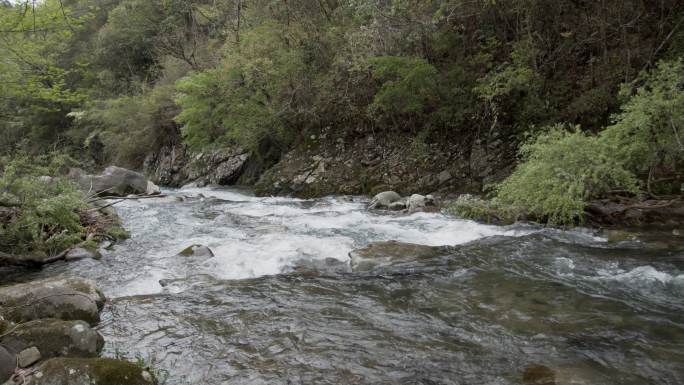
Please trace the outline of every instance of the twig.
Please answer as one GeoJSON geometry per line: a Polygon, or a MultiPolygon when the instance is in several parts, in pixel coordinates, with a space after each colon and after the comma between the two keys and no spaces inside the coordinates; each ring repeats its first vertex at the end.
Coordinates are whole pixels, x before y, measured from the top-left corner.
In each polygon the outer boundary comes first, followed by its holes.
{"type": "Polygon", "coordinates": [[[157,195],[138,195],[130,197],[107,196],[97,198],[90,201],[87,203],[92,203],[103,200],[109,200],[113,199],[124,200],[150,199],[155,198],[162,198],[168,196],[163,194],[159,194],[157,195]]]}
{"type": "Polygon", "coordinates": [[[122,202],[126,199],[120,199],[116,201],[100,207],[96,207],[88,210],[88,212],[92,212],[102,210],[109,207],[122,202]]]}

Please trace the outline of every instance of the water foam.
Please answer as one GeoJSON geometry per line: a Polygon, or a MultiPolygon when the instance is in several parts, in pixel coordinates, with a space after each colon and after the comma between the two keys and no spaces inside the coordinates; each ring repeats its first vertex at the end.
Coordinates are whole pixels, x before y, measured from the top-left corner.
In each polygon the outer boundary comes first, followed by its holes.
{"type": "Polygon", "coordinates": [[[139,280],[123,283],[115,295],[150,294],[163,291],[158,280],[182,278],[195,273],[206,273],[220,279],[243,279],[282,273],[301,259],[320,260],[332,258],[346,263],[350,251],[372,242],[392,240],[429,245],[456,245],[495,235],[518,236],[528,234],[532,230],[518,230],[479,224],[471,221],[459,220],[437,213],[395,214],[379,214],[366,211],[365,202],[328,198],[312,200],[278,197],[255,197],[241,190],[228,189],[185,188],[167,192],[171,199],[127,201],[120,206],[135,240],[140,242],[148,264],[139,280]],[[204,244],[214,251],[215,257],[204,260],[172,258],[182,249],[193,244],[204,244]],[[182,196],[190,198],[182,202],[177,201],[173,196],[182,196]]]}

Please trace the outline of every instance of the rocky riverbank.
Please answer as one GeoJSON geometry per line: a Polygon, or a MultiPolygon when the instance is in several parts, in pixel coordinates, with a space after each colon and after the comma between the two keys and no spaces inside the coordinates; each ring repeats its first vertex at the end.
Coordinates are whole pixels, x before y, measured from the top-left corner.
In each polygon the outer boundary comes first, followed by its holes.
{"type": "Polygon", "coordinates": [[[340,136],[329,133],[310,137],[286,153],[275,163],[257,159],[249,153],[237,147],[192,154],[183,146],[169,147],[149,156],[145,162],[144,172],[156,183],[177,187],[188,184],[199,186],[210,185],[253,184],[258,195],[290,195],[298,197],[315,197],[334,194],[364,195],[391,190],[407,195],[417,192],[480,192],[484,185],[499,181],[512,171],[516,150],[514,138],[503,137],[496,131],[482,138],[464,138],[458,143],[437,145],[385,135],[340,136]]]}
{"type": "MultiPolygon", "coordinates": [[[[43,385],[119,385],[123,384],[146,385],[157,383],[154,375],[142,367],[126,361],[99,357],[104,345],[104,339],[97,329],[106,299],[93,281],[71,276],[56,277],[0,287],[0,384],[43,385]]],[[[102,258],[98,248],[106,248],[113,242],[127,236],[109,198],[128,199],[160,194],[159,188],[139,173],[116,167],[109,167],[99,174],[91,175],[77,169],[72,169],[69,176],[85,193],[87,201],[78,212],[78,219],[83,230],[81,243],[72,246],[56,254],[41,253],[34,250],[24,255],[17,255],[0,252],[0,266],[14,266],[36,268],[54,262],[102,258]],[[143,194],[132,197],[128,194],[143,194]]],[[[0,217],[0,226],[10,226],[24,208],[16,205],[13,212],[0,217]]],[[[44,183],[56,183],[51,176],[40,177],[44,183]]]]}
{"type": "Polygon", "coordinates": [[[157,383],[150,371],[126,361],[98,357],[105,343],[102,335],[96,330],[106,299],[93,281],[76,277],[57,277],[49,279],[0,287],[0,383],[6,384],[61,385],[89,385],[93,384],[110,385],[148,385],[157,383]]]}

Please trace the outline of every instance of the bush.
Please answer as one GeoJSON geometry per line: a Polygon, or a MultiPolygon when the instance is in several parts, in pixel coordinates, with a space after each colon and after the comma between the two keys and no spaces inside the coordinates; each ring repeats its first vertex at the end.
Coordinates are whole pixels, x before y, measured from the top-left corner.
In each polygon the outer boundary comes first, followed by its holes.
{"type": "Polygon", "coordinates": [[[53,156],[35,157],[19,156],[13,159],[0,159],[2,167],[0,178],[0,206],[15,208],[17,214],[6,223],[0,223],[0,251],[12,253],[41,253],[56,254],[81,240],[84,231],[77,211],[85,207],[83,194],[72,183],[59,177],[51,178],[42,177],[56,174],[66,158],[53,156]]]}
{"type": "Polygon", "coordinates": [[[555,225],[571,225],[582,220],[586,201],[616,188],[621,188],[637,193],[637,181],[632,173],[625,169],[622,164],[597,136],[587,135],[577,128],[573,131],[567,131],[564,126],[557,125],[535,139],[523,145],[520,150],[524,160],[516,169],[512,175],[499,185],[497,197],[501,203],[524,208],[531,214],[555,225]]]}
{"type": "Polygon", "coordinates": [[[642,175],[657,167],[675,169],[684,159],[684,135],[681,131],[684,127],[684,64],[682,59],[670,62],[661,62],[654,71],[642,75],[637,83],[642,85],[632,92],[632,84],[623,85],[621,95],[628,99],[622,108],[622,112],[615,117],[615,123],[607,128],[601,135],[603,141],[610,146],[613,156],[619,159],[629,170],[642,175]]]}
{"type": "Polygon", "coordinates": [[[568,131],[561,125],[556,125],[535,139],[521,147],[523,161],[511,176],[498,187],[498,198],[502,203],[520,206],[534,215],[544,218],[551,224],[570,225],[582,220],[586,202],[618,189],[640,196],[640,181],[647,179],[645,185],[650,190],[652,172],[656,169],[672,174],[675,178],[663,178],[677,181],[677,170],[684,159],[684,146],[678,129],[684,126],[684,67],[682,59],[671,62],[661,62],[655,70],[640,77],[641,86],[630,96],[631,84],[623,87],[623,96],[628,97],[614,123],[597,136],[585,134],[576,127],[574,131],[568,131]]]}

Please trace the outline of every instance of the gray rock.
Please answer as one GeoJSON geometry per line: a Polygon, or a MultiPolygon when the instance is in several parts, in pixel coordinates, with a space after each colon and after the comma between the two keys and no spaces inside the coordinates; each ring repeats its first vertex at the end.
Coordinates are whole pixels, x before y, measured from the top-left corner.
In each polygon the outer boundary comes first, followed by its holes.
{"type": "Polygon", "coordinates": [[[397,201],[401,200],[401,196],[397,193],[393,191],[386,191],[378,194],[372,199],[367,209],[376,209],[389,208],[391,204],[397,201]]]}
{"type": "Polygon", "coordinates": [[[206,246],[202,245],[191,245],[181,251],[178,255],[186,257],[191,257],[189,256],[198,257],[212,257],[215,255],[210,248],[206,246]]]}
{"type": "Polygon", "coordinates": [[[0,315],[9,321],[22,322],[47,318],[55,318],[65,320],[83,320],[91,324],[99,323],[99,311],[104,305],[105,297],[92,281],[74,277],[59,277],[50,279],[34,281],[0,288],[0,315]]]}
{"type": "Polygon", "coordinates": [[[32,365],[41,360],[41,353],[37,347],[33,346],[34,347],[27,348],[23,350],[17,354],[17,365],[21,368],[26,368],[32,365]]]}
{"type": "Polygon", "coordinates": [[[408,206],[409,210],[416,210],[420,208],[425,207],[426,205],[427,200],[425,196],[418,194],[415,194],[411,195],[408,201],[408,206]]]}
{"type": "Polygon", "coordinates": [[[36,347],[44,359],[61,356],[74,357],[97,357],[104,345],[104,338],[83,321],[64,321],[56,319],[45,319],[37,320],[18,325],[12,332],[0,340],[2,344],[10,351],[17,352],[36,347]]]}
{"type": "Polygon", "coordinates": [[[127,361],[104,358],[60,358],[49,359],[39,366],[34,374],[27,378],[26,385],[149,385],[157,383],[151,374],[139,366],[127,361]]]}
{"type": "Polygon", "coordinates": [[[157,195],[161,194],[161,189],[157,185],[150,181],[147,182],[146,194],[149,195],[157,195]]]}
{"type": "Polygon", "coordinates": [[[147,180],[145,176],[137,172],[114,166],[109,166],[99,175],[90,175],[79,169],[71,169],[68,176],[73,180],[78,183],[82,190],[105,195],[124,196],[131,194],[159,194],[159,188],[155,185],[147,180]]]}
{"type": "Polygon", "coordinates": [[[438,176],[439,185],[443,185],[452,179],[452,176],[450,172],[445,170],[441,172],[440,172],[438,176]]]}
{"type": "Polygon", "coordinates": [[[71,250],[65,255],[65,260],[70,261],[85,259],[93,259],[98,260],[102,258],[102,255],[97,251],[91,251],[84,248],[79,247],[71,250]]]}
{"type": "Polygon", "coordinates": [[[386,241],[373,243],[363,248],[352,251],[349,255],[351,259],[351,267],[353,271],[369,271],[384,267],[443,256],[450,254],[451,250],[448,246],[430,246],[399,242],[397,241],[386,241]]]}
{"type": "Polygon", "coordinates": [[[16,360],[15,355],[9,352],[2,346],[0,346],[0,383],[4,384],[12,375],[16,367],[16,360]]]}

